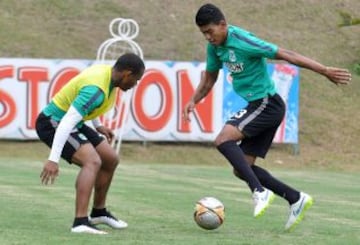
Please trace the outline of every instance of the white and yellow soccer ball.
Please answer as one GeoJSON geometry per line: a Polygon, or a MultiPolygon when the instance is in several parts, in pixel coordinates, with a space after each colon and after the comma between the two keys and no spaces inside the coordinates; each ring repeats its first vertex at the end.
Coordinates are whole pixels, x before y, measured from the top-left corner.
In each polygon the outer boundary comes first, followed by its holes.
{"type": "Polygon", "coordinates": [[[205,197],[197,201],[195,206],[194,219],[197,224],[202,228],[208,230],[212,230],[217,228],[223,224],[225,216],[225,208],[222,202],[217,199],[218,198],[210,197],[205,197]]]}

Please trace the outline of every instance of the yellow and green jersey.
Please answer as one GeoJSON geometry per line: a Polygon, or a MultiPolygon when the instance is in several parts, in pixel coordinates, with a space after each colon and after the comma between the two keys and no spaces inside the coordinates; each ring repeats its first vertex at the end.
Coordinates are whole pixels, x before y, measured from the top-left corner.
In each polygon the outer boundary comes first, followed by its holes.
{"type": "Polygon", "coordinates": [[[74,106],[83,117],[83,121],[90,120],[95,118],[107,112],[113,105],[115,101],[116,91],[111,82],[111,72],[112,66],[108,65],[93,65],[82,72],[70,80],[54,97],[51,102],[47,105],[43,111],[45,115],[50,116],[56,121],[60,121],[70,107],[70,106],[74,106]]]}
{"type": "Polygon", "coordinates": [[[253,101],[270,95],[274,95],[276,91],[274,83],[269,76],[267,71],[266,58],[274,58],[277,52],[278,48],[276,45],[262,40],[258,38],[251,33],[236,26],[229,25],[228,30],[227,39],[222,45],[216,46],[209,43],[207,47],[207,61],[206,70],[210,72],[218,71],[224,65],[228,68],[233,80],[233,88],[236,93],[248,101],[253,101]]]}

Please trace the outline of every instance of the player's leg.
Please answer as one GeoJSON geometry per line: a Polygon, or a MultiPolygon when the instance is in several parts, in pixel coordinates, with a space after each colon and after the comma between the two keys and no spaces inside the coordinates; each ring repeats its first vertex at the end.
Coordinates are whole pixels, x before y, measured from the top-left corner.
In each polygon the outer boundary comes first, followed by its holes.
{"type": "MultiPolygon", "coordinates": [[[[61,157],[70,163],[73,162],[80,166],[81,168],[76,181],[76,205],[75,216],[71,231],[74,232],[81,233],[106,234],[106,232],[99,230],[90,224],[88,219],[87,210],[91,193],[96,176],[96,172],[99,168],[101,163],[100,159],[94,148],[87,140],[82,137],[80,137],[78,132],[72,132],[64,146],[61,157]]],[[[51,148],[58,123],[42,113],[38,117],[36,124],[36,129],[40,139],[51,148]]]]}
{"type": "MultiPolygon", "coordinates": [[[[248,155],[247,156],[249,163],[253,165],[251,167],[263,186],[273,191],[274,193],[288,201],[290,207],[290,211],[288,220],[285,226],[285,230],[290,230],[294,228],[302,219],[306,210],[312,206],[313,201],[312,197],[305,193],[299,191],[284,183],[270,174],[268,171],[256,165],[255,166],[255,162],[254,155],[264,158],[271,144],[270,139],[272,140],[274,135],[276,131],[276,128],[265,131],[263,133],[253,138],[251,144],[255,144],[259,148],[253,147],[255,146],[249,147],[248,141],[244,140],[240,145],[248,155]],[[263,145],[258,143],[263,142],[263,145]]],[[[237,172],[236,175],[240,176],[237,172]]]]}
{"type": "MultiPolygon", "coordinates": [[[[313,200],[311,196],[306,193],[298,191],[287,185],[271,175],[268,171],[256,165],[252,165],[251,167],[263,186],[268,189],[272,191],[279,196],[282,197],[288,201],[290,205],[290,210],[288,219],[285,226],[285,229],[291,231],[295,226],[300,223],[304,216],[306,210],[310,208],[313,204],[313,200]]],[[[243,180],[245,179],[234,169],[234,175],[243,180]]]]}
{"type": "MultiPolygon", "coordinates": [[[[81,145],[72,156],[71,161],[72,162],[80,167],[80,170],[77,177],[75,186],[76,190],[75,213],[75,217],[72,229],[70,231],[83,233],[82,232],[98,234],[105,234],[107,233],[98,229],[89,222],[88,214],[88,210],[91,194],[94,187],[96,178],[102,163],[100,157],[93,146],[93,145],[88,142],[81,145]]],[[[69,146],[63,149],[71,149],[69,146]]],[[[67,151],[65,150],[64,155],[67,151]]]]}
{"type": "Polygon", "coordinates": [[[247,107],[236,114],[228,121],[216,139],[215,143],[218,149],[228,160],[232,165],[236,171],[240,173],[252,192],[255,206],[254,212],[254,216],[258,217],[263,214],[274,198],[274,194],[269,190],[263,187],[255,174],[247,162],[246,157],[244,153],[237,143],[238,141],[242,141],[249,137],[257,134],[263,130],[262,126],[262,119],[260,115],[266,106],[268,99],[263,99],[249,103],[247,107]]]}
{"type": "Polygon", "coordinates": [[[96,178],[98,173],[101,166],[101,160],[99,156],[94,148],[90,143],[86,143],[81,145],[77,151],[73,155],[71,161],[80,167],[80,170],[77,177],[75,186],[76,190],[76,204],[75,217],[79,218],[88,216],[88,210],[89,202],[93,188],[94,188],[96,178]]]}
{"type": "Polygon", "coordinates": [[[72,229],[70,231],[78,233],[83,233],[106,234],[106,232],[100,230],[90,224],[87,213],[90,199],[91,195],[95,182],[96,177],[101,165],[101,161],[98,155],[93,147],[90,143],[88,143],[80,146],[80,147],[75,153],[72,158],[72,162],[79,166],[80,170],[77,177],[75,186],[76,190],[75,213],[75,217],[72,229]]]}
{"type": "Polygon", "coordinates": [[[117,218],[113,215],[106,208],[106,199],[108,191],[112,181],[113,176],[119,161],[118,156],[112,147],[105,141],[103,141],[95,148],[101,157],[103,163],[101,168],[98,174],[95,185],[94,202],[92,211],[90,217],[91,222],[94,224],[105,224],[113,228],[120,229],[126,228],[129,225],[125,222],[117,218]]]}
{"type": "MultiPolygon", "coordinates": [[[[268,151],[271,146],[277,127],[273,127],[267,129],[258,135],[253,137],[250,139],[244,139],[239,146],[242,148],[246,156],[246,158],[252,169],[262,185],[268,189],[272,190],[274,193],[288,201],[290,205],[296,202],[299,198],[300,192],[285,184],[280,181],[274,177],[266,170],[254,164],[257,157],[265,158],[268,151]]],[[[235,175],[239,177],[241,175],[234,171],[235,175]]]]}
{"type": "Polygon", "coordinates": [[[256,190],[263,191],[263,187],[250,167],[247,163],[243,151],[238,147],[237,142],[243,138],[242,132],[241,132],[235,127],[231,125],[225,125],[217,137],[215,141],[217,148],[238,172],[240,172],[248,184],[251,191],[253,192],[256,190]]]}
{"type": "Polygon", "coordinates": [[[218,149],[232,165],[236,172],[241,173],[242,178],[248,185],[253,194],[254,206],[254,217],[259,217],[263,215],[265,211],[274,199],[274,195],[273,192],[263,187],[255,174],[248,163],[244,154],[241,148],[237,145],[237,141],[242,139],[241,137],[235,138],[235,136],[241,134],[241,133],[238,129],[231,125],[225,125],[223,129],[219,135],[216,139],[215,143],[218,149]]]}
{"type": "Polygon", "coordinates": [[[79,131],[84,134],[95,148],[95,149],[101,160],[101,166],[97,174],[94,186],[94,196],[93,207],[90,216],[90,222],[93,224],[106,224],[114,228],[120,229],[128,227],[127,223],[114,217],[106,208],[106,200],[107,194],[113,178],[113,176],[119,161],[118,155],[108,142],[95,131],[91,128],[85,125],[79,131]]]}
{"type": "Polygon", "coordinates": [[[101,158],[102,164],[97,176],[95,184],[95,188],[93,206],[94,208],[99,209],[105,208],[106,197],[110,186],[112,181],[113,176],[119,161],[118,156],[115,152],[113,148],[104,139],[100,144],[96,146],[96,150],[101,158]]]}
{"type": "MultiPolygon", "coordinates": [[[[300,197],[300,192],[293,188],[280,181],[280,180],[271,175],[268,171],[256,165],[252,165],[251,167],[258,178],[261,184],[266,188],[272,191],[279,196],[287,200],[290,205],[291,205],[298,201],[300,197]]],[[[234,175],[240,179],[244,180],[244,179],[239,172],[238,172],[234,169],[233,171],[234,175]]]]}
{"type": "MultiPolygon", "coordinates": [[[[266,170],[256,165],[255,164],[255,160],[249,163],[253,163],[252,168],[254,172],[259,179],[262,185],[267,188],[271,190],[279,196],[287,200],[290,206],[290,211],[288,220],[285,226],[285,230],[290,230],[294,228],[303,218],[305,212],[308,208],[312,206],[313,200],[311,196],[305,193],[301,192],[286,184],[281,181],[273,176],[266,170]]],[[[264,158],[270,147],[272,142],[278,126],[276,126],[266,130],[252,139],[251,146],[245,139],[240,145],[246,154],[252,156],[256,156],[264,158]]],[[[278,103],[272,103],[281,105],[281,98],[278,96],[276,96],[271,99],[278,103]]]]}
{"type": "MultiPolygon", "coordinates": [[[[271,145],[278,126],[281,121],[278,121],[278,123],[255,136],[251,138],[246,138],[241,142],[240,146],[246,154],[246,158],[251,167],[263,186],[271,190],[279,196],[287,200],[290,206],[290,215],[285,227],[288,230],[292,229],[295,225],[299,223],[303,217],[306,210],[312,205],[313,201],[312,197],[305,193],[299,191],[282,182],[270,174],[267,170],[255,165],[256,156],[264,158],[271,145]]],[[[283,105],[282,99],[277,94],[269,99],[271,104],[270,109],[266,111],[266,114],[263,113],[263,123],[271,125],[275,118],[282,118],[281,113],[283,105]]],[[[241,174],[234,170],[235,175],[242,179],[241,174]]]]}

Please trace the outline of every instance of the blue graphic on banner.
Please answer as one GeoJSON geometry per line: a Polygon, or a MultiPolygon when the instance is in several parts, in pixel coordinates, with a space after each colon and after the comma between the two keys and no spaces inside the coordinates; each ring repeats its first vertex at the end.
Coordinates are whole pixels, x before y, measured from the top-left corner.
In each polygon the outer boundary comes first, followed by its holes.
{"type": "MultiPolygon", "coordinates": [[[[287,107],[286,110],[285,119],[279,127],[273,142],[280,143],[287,143],[298,144],[298,124],[299,102],[299,68],[295,66],[287,64],[268,64],[267,69],[271,78],[274,82],[277,89],[278,94],[282,97],[285,102],[287,107]]],[[[223,88],[223,105],[222,120],[224,124],[233,114],[244,108],[248,102],[234,92],[232,86],[232,78],[227,68],[224,65],[223,70],[224,77],[223,88]]]]}

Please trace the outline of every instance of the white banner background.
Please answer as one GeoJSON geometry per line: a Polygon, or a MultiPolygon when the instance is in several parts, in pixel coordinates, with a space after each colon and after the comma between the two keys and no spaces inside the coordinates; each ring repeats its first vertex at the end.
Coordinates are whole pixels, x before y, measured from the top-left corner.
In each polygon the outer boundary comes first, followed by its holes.
{"type": "MultiPolygon", "coordinates": [[[[197,105],[190,124],[186,124],[182,119],[182,109],[199,83],[201,75],[205,68],[205,63],[193,62],[147,61],[145,74],[137,87],[133,90],[128,119],[125,125],[123,140],[142,141],[212,141],[223,126],[222,112],[223,108],[223,71],[219,75],[219,79],[211,93],[202,102],[197,105]]],[[[55,92],[72,77],[82,70],[95,62],[95,60],[66,60],[1,58],[0,63],[0,138],[7,139],[38,139],[34,129],[36,117],[43,107],[48,103],[55,92]]]]}

